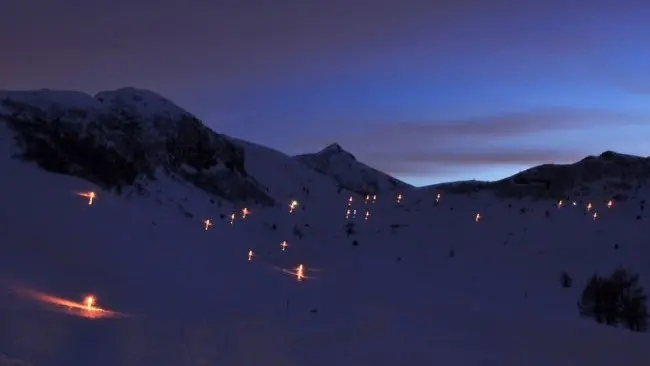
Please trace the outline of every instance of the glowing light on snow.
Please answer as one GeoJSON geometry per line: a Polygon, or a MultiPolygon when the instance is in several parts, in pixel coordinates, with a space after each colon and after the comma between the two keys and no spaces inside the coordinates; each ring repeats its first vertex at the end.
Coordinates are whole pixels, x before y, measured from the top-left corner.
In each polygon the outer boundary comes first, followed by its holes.
{"type": "Polygon", "coordinates": [[[231,213],[230,220],[230,224],[233,225],[236,217],[236,215],[234,212],[232,215],[231,213]]]}
{"type": "Polygon", "coordinates": [[[96,196],[95,192],[76,192],[75,194],[78,196],[87,198],[88,200],[88,205],[92,205],[96,196]]]}
{"type": "Polygon", "coordinates": [[[348,199],[347,204],[349,206],[351,206],[353,201],[353,197],[351,195],[348,199]]]}
{"type": "Polygon", "coordinates": [[[398,194],[396,201],[397,203],[401,203],[402,198],[403,198],[402,194],[398,194]]]}
{"type": "MultiPolygon", "coordinates": [[[[274,267],[275,269],[287,274],[291,275],[296,277],[298,281],[303,281],[301,280],[312,278],[306,274],[308,270],[305,265],[301,264],[294,268],[290,269],[284,268],[274,267]]],[[[318,269],[314,269],[312,268],[308,271],[318,271],[318,269]]]]}
{"type": "Polygon", "coordinates": [[[18,288],[17,293],[21,294],[31,299],[46,305],[51,305],[53,310],[63,312],[68,314],[91,319],[106,318],[114,318],[128,316],[127,314],[116,312],[101,308],[96,305],[97,301],[94,295],[85,296],[82,301],[78,302],[58,297],[40,292],[22,288],[18,288]]]}
{"type": "Polygon", "coordinates": [[[575,202],[574,200],[572,203],[573,206],[576,206],[577,204],[576,200],[575,202]]]}
{"type": "Polygon", "coordinates": [[[213,227],[213,224],[210,219],[207,219],[203,221],[204,225],[204,229],[207,231],[212,225],[213,227]]]}
{"type": "Polygon", "coordinates": [[[588,203],[586,207],[587,212],[589,212],[592,208],[592,204],[590,203],[588,203]]]}
{"type": "Polygon", "coordinates": [[[253,256],[254,255],[252,250],[249,250],[248,255],[248,261],[251,261],[253,256]]]}
{"type": "Polygon", "coordinates": [[[368,204],[370,200],[370,195],[366,195],[365,199],[365,203],[368,204]]]}
{"type": "Polygon", "coordinates": [[[369,210],[366,210],[364,216],[364,220],[368,220],[370,215],[370,214],[369,210]]]}
{"type": "Polygon", "coordinates": [[[560,208],[563,206],[563,200],[559,200],[557,204],[557,207],[560,208]]]}
{"type": "Polygon", "coordinates": [[[441,198],[441,194],[439,193],[437,193],[436,198],[436,203],[437,203],[439,202],[441,198]]]}
{"type": "Polygon", "coordinates": [[[304,272],[304,267],[301,263],[296,269],[296,276],[298,281],[302,281],[305,277],[304,272]]]}
{"type": "Polygon", "coordinates": [[[598,217],[598,213],[596,212],[594,212],[593,216],[593,220],[596,220],[598,217]]]}
{"type": "Polygon", "coordinates": [[[373,195],[372,199],[372,203],[375,203],[377,198],[377,195],[373,195]]]}
{"type": "Polygon", "coordinates": [[[88,296],[86,296],[84,300],[84,304],[86,305],[86,309],[89,310],[93,310],[96,300],[94,296],[90,295],[88,296]]]}
{"type": "Polygon", "coordinates": [[[241,212],[242,218],[243,219],[245,219],[247,215],[249,215],[251,213],[247,208],[243,208],[241,212]]]}
{"type": "Polygon", "coordinates": [[[281,250],[281,251],[285,251],[288,246],[287,242],[285,241],[284,241],[280,244],[281,250]]]}
{"type": "Polygon", "coordinates": [[[613,205],[613,201],[611,200],[610,199],[607,203],[607,208],[611,208],[613,205]]]}
{"type": "Polygon", "coordinates": [[[355,208],[352,212],[352,218],[356,218],[356,215],[357,211],[355,208]]]}
{"type": "Polygon", "coordinates": [[[477,223],[481,220],[481,216],[480,213],[476,213],[475,218],[475,222],[477,222],[477,223]]]}
{"type": "Polygon", "coordinates": [[[348,219],[351,213],[351,210],[349,209],[346,210],[345,218],[348,219]]]}
{"type": "Polygon", "coordinates": [[[289,206],[289,213],[293,213],[293,211],[297,208],[299,204],[297,200],[296,202],[295,200],[291,202],[289,206]]]}

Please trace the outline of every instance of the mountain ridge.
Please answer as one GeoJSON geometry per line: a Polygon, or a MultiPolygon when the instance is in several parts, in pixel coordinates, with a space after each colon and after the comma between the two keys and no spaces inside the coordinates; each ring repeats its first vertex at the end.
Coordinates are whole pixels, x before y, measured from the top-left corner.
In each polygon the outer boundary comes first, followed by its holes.
{"type": "MultiPolygon", "coordinates": [[[[244,151],[234,139],[214,131],[193,115],[157,93],[144,89],[125,87],[92,95],[83,92],[45,89],[29,91],[0,91],[0,117],[16,134],[23,149],[22,158],[33,161],[46,169],[66,174],[79,174],[107,188],[121,189],[122,185],[134,185],[138,179],[153,180],[160,169],[220,196],[234,201],[251,200],[266,205],[275,204],[264,187],[246,172],[244,151]],[[90,164],[90,157],[101,164],[90,164]],[[100,165],[105,168],[99,169],[91,165],[100,165]],[[60,146],[69,146],[63,152],[60,146]],[[228,182],[215,185],[215,181],[228,182]]],[[[358,161],[355,156],[335,141],[317,152],[297,155],[292,158],[301,165],[333,180],[340,192],[344,190],[362,195],[418,189],[443,191],[448,193],[469,194],[487,191],[503,197],[517,198],[554,199],[583,196],[590,191],[625,199],[648,180],[648,159],[609,151],[568,164],[541,164],[496,181],[468,181],[446,182],[420,187],[416,187],[358,161]],[[606,178],[609,187],[590,187],[589,183],[598,178],[606,178]]]]}

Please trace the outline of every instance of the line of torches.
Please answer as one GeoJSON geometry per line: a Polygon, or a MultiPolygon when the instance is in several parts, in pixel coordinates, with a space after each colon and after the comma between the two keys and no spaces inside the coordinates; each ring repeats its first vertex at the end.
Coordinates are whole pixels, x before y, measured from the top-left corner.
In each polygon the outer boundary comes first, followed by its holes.
{"type": "MultiPolygon", "coordinates": [[[[282,271],[293,275],[300,281],[307,278],[305,274],[306,269],[304,265],[300,264],[296,268],[290,269],[281,269],[282,271]]],[[[97,311],[102,310],[95,307],[96,298],[92,295],[88,295],[83,302],[83,308],[88,311],[97,311]]],[[[345,216],[346,219],[356,217],[356,209],[352,209],[353,198],[351,195],[347,201],[345,216]]],[[[75,192],[75,194],[88,199],[88,205],[92,205],[97,197],[96,192],[75,192]]],[[[377,194],[365,196],[365,204],[374,204],[377,200],[377,194]]],[[[293,214],[299,205],[298,201],[292,200],[289,205],[288,213],[293,214]]],[[[204,230],[208,230],[215,224],[209,219],[203,220],[204,230]]],[[[243,208],[240,213],[243,220],[252,212],[246,208],[243,208]]],[[[289,245],[286,240],[280,243],[281,251],[285,251],[289,245]]],[[[399,204],[403,201],[403,196],[400,192],[396,197],[396,203],[399,204]]],[[[255,256],[253,250],[248,250],[248,261],[252,261],[253,257],[255,256]]],[[[474,217],[475,222],[479,223],[482,218],[481,214],[477,212],[474,217]]],[[[232,213],[229,222],[232,226],[237,216],[236,213],[232,213]]],[[[562,208],[565,204],[565,200],[560,200],[556,203],[558,208],[562,208]]],[[[594,206],[589,202],[586,206],[586,211],[590,213],[594,206]]],[[[370,216],[370,211],[366,209],[364,215],[364,220],[368,220],[370,216]]],[[[441,193],[436,193],[435,203],[439,203],[441,199],[441,193]]],[[[606,205],[609,210],[613,205],[613,201],[609,200],[606,205]]],[[[592,216],[595,221],[598,217],[598,212],[594,211],[592,216]]],[[[572,206],[578,205],[575,201],[571,201],[572,206]]]]}

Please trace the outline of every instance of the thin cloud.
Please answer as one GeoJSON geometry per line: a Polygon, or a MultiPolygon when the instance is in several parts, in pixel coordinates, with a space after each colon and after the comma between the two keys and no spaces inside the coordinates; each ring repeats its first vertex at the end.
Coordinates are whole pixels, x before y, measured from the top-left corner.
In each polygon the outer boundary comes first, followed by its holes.
{"type": "Polygon", "coordinates": [[[564,108],[555,108],[532,111],[500,114],[472,119],[420,122],[387,123],[374,126],[362,135],[368,140],[377,140],[373,142],[401,141],[411,146],[414,140],[421,140],[425,137],[428,142],[450,141],[452,139],[475,137],[495,138],[521,136],[542,133],[554,132],[608,126],[619,126],[644,123],[644,117],[603,110],[588,110],[564,108]]]}
{"type": "Polygon", "coordinates": [[[569,137],[573,132],[579,140],[584,135],[582,131],[590,132],[640,124],[645,120],[644,116],[626,114],[605,110],[557,108],[512,113],[505,113],[473,119],[453,120],[435,120],[424,122],[381,123],[366,127],[362,131],[346,132],[344,125],[334,129],[336,136],[321,137],[319,145],[337,141],[361,161],[380,170],[399,176],[434,176],[452,171],[475,170],[500,170],[504,167],[523,168],[546,163],[570,163],[588,155],[586,141],[578,141],[574,144],[563,144],[549,137],[560,135],[569,137]],[[537,141],[545,143],[538,146],[537,141]]]}
{"type": "Polygon", "coordinates": [[[396,175],[419,176],[432,175],[482,167],[487,170],[508,165],[516,167],[528,167],[548,163],[568,163],[576,161],[585,156],[585,152],[568,149],[532,149],[509,147],[484,147],[467,151],[440,150],[423,152],[399,152],[395,153],[379,151],[359,154],[359,159],[380,170],[396,175]]]}
{"type": "Polygon", "coordinates": [[[402,162],[421,164],[457,164],[478,165],[535,164],[544,163],[565,162],[584,155],[583,153],[572,150],[560,149],[538,149],[506,148],[501,147],[490,149],[481,149],[477,151],[460,151],[458,152],[445,150],[426,152],[412,152],[392,154],[383,152],[379,153],[372,153],[367,155],[387,161],[394,160],[402,162]]]}
{"type": "Polygon", "coordinates": [[[315,146],[324,146],[332,142],[339,142],[344,148],[361,152],[375,149],[378,145],[390,152],[405,151],[427,151],[434,147],[447,146],[452,149],[469,142],[475,145],[497,142],[504,139],[529,138],[537,135],[585,130],[586,131],[601,127],[619,127],[645,124],[649,116],[625,114],[607,110],[560,108],[550,108],[520,112],[504,113],[475,118],[449,120],[403,121],[368,123],[358,124],[350,121],[330,123],[330,133],[322,132],[311,138],[302,138],[298,145],[294,145],[294,149],[308,152],[315,146]]]}

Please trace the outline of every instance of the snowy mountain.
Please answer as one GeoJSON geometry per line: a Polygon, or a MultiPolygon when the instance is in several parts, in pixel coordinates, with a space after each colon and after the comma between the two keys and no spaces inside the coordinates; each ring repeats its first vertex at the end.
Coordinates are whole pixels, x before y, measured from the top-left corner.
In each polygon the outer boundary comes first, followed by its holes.
{"type": "Polygon", "coordinates": [[[197,118],[165,99],[149,91],[126,88],[119,90],[99,93],[93,97],[82,93],[59,91],[0,92],[0,118],[15,134],[21,148],[18,154],[23,159],[36,162],[40,167],[49,171],[77,176],[90,181],[106,189],[120,190],[126,186],[135,186],[142,190],[161,174],[190,183],[211,194],[235,201],[251,201],[264,205],[273,205],[273,201],[248,174],[245,168],[243,151],[224,136],[215,133],[203,125],[197,118]]]}
{"type": "Polygon", "coordinates": [[[346,151],[338,143],[333,143],[317,153],[299,155],[294,158],[309,168],[334,179],[340,188],[349,190],[355,192],[360,195],[373,194],[379,194],[387,192],[394,192],[414,188],[408,184],[359,162],[352,154],[346,151]]]}
{"type": "Polygon", "coordinates": [[[642,188],[646,187],[650,174],[650,159],[641,157],[622,154],[611,151],[607,151],[598,156],[589,156],[573,164],[547,164],[534,167],[498,181],[492,182],[469,181],[438,184],[425,188],[429,189],[462,194],[486,191],[501,197],[519,198],[580,200],[595,196],[609,199],[624,200],[638,196],[642,188]]]}
{"type": "Polygon", "coordinates": [[[619,266],[639,274],[640,284],[650,290],[650,248],[644,206],[650,192],[643,181],[643,159],[608,153],[567,166],[533,168],[508,179],[533,185],[521,198],[477,184],[468,193],[448,186],[392,190],[389,176],[367,169],[364,175],[339,147],[298,159],[269,148],[213,133],[179,108],[150,92],[123,89],[93,96],[77,93],[44,91],[4,94],[0,122],[0,229],[0,365],[95,366],[134,365],[305,365],[318,366],[393,365],[500,366],[647,365],[649,334],[601,324],[579,313],[576,303],[587,304],[582,292],[595,273],[608,277],[619,266]],[[334,173],[360,193],[374,180],[381,192],[375,202],[365,202],[362,195],[340,189],[334,173]],[[583,185],[597,188],[580,192],[582,201],[559,203],[548,190],[570,193],[583,185]],[[617,190],[596,189],[622,180],[624,171],[631,184],[626,200],[617,190]],[[336,155],[321,172],[307,166],[328,155],[336,155]],[[90,305],[81,301],[88,293],[94,296],[90,305]],[[347,163],[334,167],[337,158],[347,163]]]}

